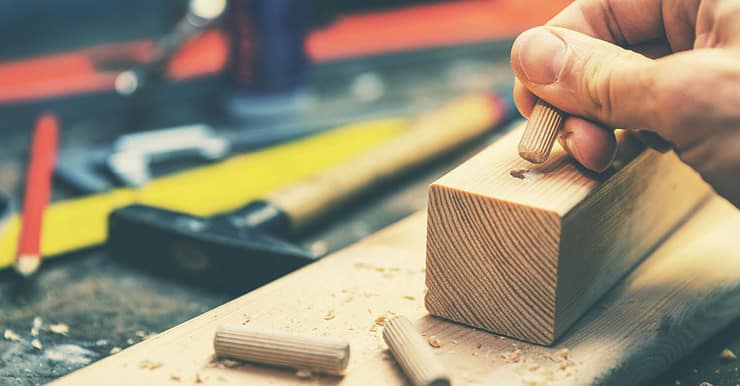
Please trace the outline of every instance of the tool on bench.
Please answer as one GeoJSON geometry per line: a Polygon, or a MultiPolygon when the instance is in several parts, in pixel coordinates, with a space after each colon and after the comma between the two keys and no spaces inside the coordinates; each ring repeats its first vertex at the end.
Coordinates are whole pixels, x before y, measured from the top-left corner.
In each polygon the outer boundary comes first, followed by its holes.
{"type": "Polygon", "coordinates": [[[226,0],[190,0],[187,13],[175,26],[173,30],[157,41],[157,52],[150,62],[130,70],[124,71],[117,76],[114,83],[116,91],[120,94],[126,96],[134,96],[142,94],[156,85],[164,74],[165,67],[173,56],[188,42],[200,34],[209,26],[222,15],[226,7],[226,0]]]}
{"type": "MultiPolygon", "coordinates": [[[[369,121],[389,116],[406,116],[420,108],[415,103],[390,106],[386,104],[377,105],[366,111],[348,111],[334,115],[318,113],[294,116],[292,121],[283,120],[259,123],[258,127],[214,127],[202,123],[126,134],[118,138],[113,145],[66,149],[61,152],[56,163],[55,174],[59,180],[76,191],[87,194],[105,192],[119,185],[141,187],[153,179],[153,168],[161,163],[198,159],[207,162],[223,159],[233,154],[250,151],[307,136],[354,122],[369,121]]],[[[193,167],[192,163],[181,166],[193,167]]]]}
{"type": "Polygon", "coordinates": [[[152,207],[134,205],[113,211],[109,219],[108,247],[113,256],[158,272],[185,279],[189,282],[231,290],[244,291],[270,281],[317,259],[312,253],[276,237],[296,234],[307,230],[328,214],[335,211],[351,200],[411,169],[442,155],[486,133],[489,128],[509,117],[510,104],[488,93],[478,93],[457,98],[440,109],[417,118],[409,130],[376,149],[305,180],[284,188],[264,199],[255,201],[236,211],[209,218],[203,218],[152,207]]]}
{"type": "MultiPolygon", "coordinates": [[[[237,209],[249,201],[265,195],[284,185],[297,181],[344,161],[398,135],[408,129],[410,119],[402,116],[358,122],[333,129],[310,137],[245,154],[235,155],[224,161],[156,178],[140,189],[118,188],[102,193],[54,202],[45,213],[41,251],[46,258],[102,244],[107,236],[106,218],[114,209],[135,203],[156,206],[203,216],[207,216],[237,209]],[[296,165],[294,159],[302,159],[301,163],[296,165]]],[[[11,266],[15,257],[20,225],[20,215],[14,214],[8,218],[5,229],[0,234],[0,268],[11,266]]]]}
{"type": "Polygon", "coordinates": [[[532,163],[538,164],[547,161],[555,141],[564,121],[564,117],[563,113],[542,100],[538,99],[531,114],[521,138],[518,148],[520,157],[532,163]]]}
{"type": "Polygon", "coordinates": [[[55,160],[58,137],[58,125],[56,117],[50,114],[44,114],[38,120],[33,133],[23,207],[22,222],[14,269],[24,277],[29,277],[37,271],[41,263],[41,257],[40,244],[44,212],[51,196],[51,183],[54,160],[55,160]]]}

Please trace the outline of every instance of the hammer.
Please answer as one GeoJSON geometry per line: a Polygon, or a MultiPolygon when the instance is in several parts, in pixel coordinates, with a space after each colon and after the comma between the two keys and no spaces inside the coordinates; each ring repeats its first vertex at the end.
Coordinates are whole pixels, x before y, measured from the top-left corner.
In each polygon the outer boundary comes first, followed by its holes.
{"type": "Polygon", "coordinates": [[[384,144],[349,161],[282,189],[264,199],[254,201],[233,212],[206,218],[140,205],[133,205],[116,210],[110,215],[107,246],[114,257],[159,273],[209,287],[238,292],[250,290],[318,259],[316,255],[283,239],[310,229],[324,217],[335,212],[363,193],[376,188],[483,135],[492,127],[510,117],[513,110],[510,102],[487,92],[464,95],[454,99],[436,110],[417,117],[408,130],[384,144]]]}

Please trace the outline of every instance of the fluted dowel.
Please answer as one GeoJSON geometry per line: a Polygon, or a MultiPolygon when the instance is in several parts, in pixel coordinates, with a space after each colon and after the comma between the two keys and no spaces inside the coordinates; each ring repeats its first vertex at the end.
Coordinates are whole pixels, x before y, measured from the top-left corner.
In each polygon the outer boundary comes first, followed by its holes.
{"type": "Polygon", "coordinates": [[[450,386],[450,381],[443,366],[434,355],[427,343],[406,317],[398,316],[384,322],[383,337],[390,349],[394,357],[414,386],[450,386]]]}
{"type": "Polygon", "coordinates": [[[331,373],[341,373],[348,365],[350,350],[348,342],[337,338],[294,334],[280,331],[250,328],[238,325],[220,326],[215,333],[214,344],[215,353],[219,357],[225,357],[266,364],[331,373]]]}
{"type": "Polygon", "coordinates": [[[552,149],[555,140],[564,121],[563,113],[547,103],[538,99],[526,126],[519,144],[518,149],[520,157],[532,163],[540,164],[546,161],[552,149]]]}

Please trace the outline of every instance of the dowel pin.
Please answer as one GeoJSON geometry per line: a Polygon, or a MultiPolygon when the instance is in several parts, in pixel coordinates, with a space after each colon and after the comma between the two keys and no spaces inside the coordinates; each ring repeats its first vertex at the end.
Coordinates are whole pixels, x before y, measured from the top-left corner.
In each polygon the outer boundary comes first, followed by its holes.
{"type": "Polygon", "coordinates": [[[519,144],[518,150],[520,157],[532,163],[538,164],[546,161],[552,149],[555,140],[564,121],[563,113],[547,103],[538,99],[526,126],[519,144]]]}
{"type": "Polygon", "coordinates": [[[286,367],[338,374],[347,367],[349,359],[349,344],[343,340],[335,338],[295,334],[279,331],[248,328],[236,325],[219,327],[215,334],[214,345],[216,356],[286,367]]]}
{"type": "Polygon", "coordinates": [[[414,386],[450,386],[450,380],[444,368],[434,355],[427,343],[408,319],[402,316],[397,316],[384,322],[383,337],[390,349],[394,357],[414,386]]]}

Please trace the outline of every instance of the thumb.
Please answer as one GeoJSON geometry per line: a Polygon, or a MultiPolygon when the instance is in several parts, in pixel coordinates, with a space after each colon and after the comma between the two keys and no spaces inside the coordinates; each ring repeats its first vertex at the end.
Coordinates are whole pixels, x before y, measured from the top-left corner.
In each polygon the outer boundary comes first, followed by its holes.
{"type": "Polygon", "coordinates": [[[553,27],[538,27],[522,33],[514,43],[511,53],[511,62],[517,77],[528,90],[542,99],[568,113],[604,123],[609,126],[632,128],[655,127],[661,123],[657,121],[654,105],[656,98],[650,95],[653,91],[651,85],[658,70],[655,61],[637,53],[568,29],[553,27]]]}

